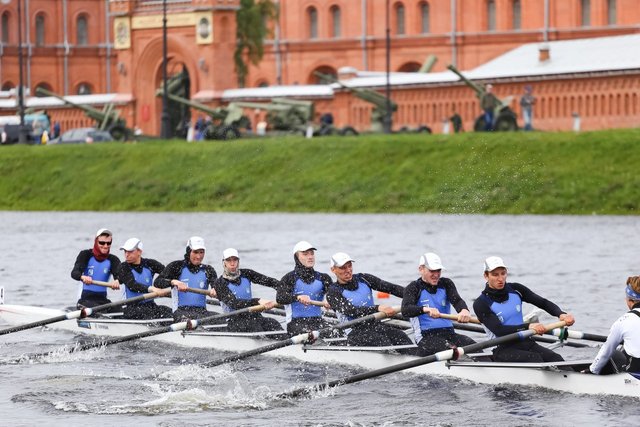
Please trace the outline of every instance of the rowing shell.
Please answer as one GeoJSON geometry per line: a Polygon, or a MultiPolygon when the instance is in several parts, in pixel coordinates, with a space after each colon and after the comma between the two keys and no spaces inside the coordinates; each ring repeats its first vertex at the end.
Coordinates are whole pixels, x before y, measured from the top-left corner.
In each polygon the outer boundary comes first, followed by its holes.
{"type": "MultiPolygon", "coordinates": [[[[415,367],[407,371],[417,374],[446,376],[486,384],[506,384],[541,387],[578,394],[596,394],[626,396],[640,398],[640,380],[627,373],[604,375],[591,375],[579,373],[592,362],[586,360],[555,363],[500,363],[487,361],[487,356],[476,355],[471,360],[440,362],[415,367]]],[[[377,369],[412,360],[414,356],[401,355],[396,352],[397,348],[359,347],[314,344],[301,346],[289,346],[263,354],[267,356],[294,358],[307,363],[338,364],[367,369],[377,369]]],[[[188,347],[209,348],[222,351],[243,352],[264,346],[269,342],[263,333],[232,333],[219,330],[223,325],[215,325],[204,329],[185,332],[171,332],[146,338],[188,347]]],[[[45,328],[59,329],[77,333],[101,336],[124,336],[172,323],[172,319],[146,320],[131,320],[112,318],[86,318],[75,320],[68,320],[49,325],[45,328]]],[[[0,305],[0,319],[9,324],[14,325],[37,321],[64,314],[64,311],[30,306],[0,305]]],[[[283,335],[276,332],[265,335],[283,335]]]]}

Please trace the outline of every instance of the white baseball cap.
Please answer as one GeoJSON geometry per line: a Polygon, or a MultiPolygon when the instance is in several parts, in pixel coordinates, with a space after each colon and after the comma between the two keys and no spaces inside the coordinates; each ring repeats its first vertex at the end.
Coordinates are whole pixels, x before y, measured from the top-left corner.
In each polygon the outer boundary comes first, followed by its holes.
{"type": "Polygon", "coordinates": [[[504,262],[501,257],[493,256],[487,258],[486,259],[484,263],[484,270],[485,272],[489,272],[494,270],[497,268],[502,267],[506,268],[506,266],[504,262]]]}
{"type": "Polygon", "coordinates": [[[112,236],[112,232],[108,229],[104,228],[100,228],[96,233],[96,237],[98,237],[102,235],[105,235],[112,236]]]}
{"type": "Polygon", "coordinates": [[[199,250],[201,249],[206,250],[205,243],[203,238],[198,236],[193,236],[188,240],[187,244],[187,248],[188,247],[192,250],[199,250]]]}
{"type": "Polygon", "coordinates": [[[340,267],[344,266],[347,262],[356,262],[347,254],[342,252],[338,252],[331,256],[330,262],[330,266],[333,267],[340,267]]]}
{"type": "Polygon", "coordinates": [[[223,251],[223,255],[222,259],[225,260],[232,257],[235,257],[239,259],[239,254],[237,250],[233,248],[228,248],[223,251]]]}
{"type": "Polygon", "coordinates": [[[295,254],[298,252],[303,252],[311,249],[316,250],[318,250],[312,245],[306,241],[300,241],[294,246],[293,250],[293,254],[295,254]]]}
{"type": "Polygon", "coordinates": [[[132,251],[136,249],[143,250],[143,245],[139,238],[129,238],[120,248],[121,250],[130,251],[132,251]]]}
{"type": "Polygon", "coordinates": [[[419,261],[419,266],[424,266],[430,270],[441,270],[446,268],[442,264],[440,257],[434,253],[430,252],[422,255],[419,261]]]}

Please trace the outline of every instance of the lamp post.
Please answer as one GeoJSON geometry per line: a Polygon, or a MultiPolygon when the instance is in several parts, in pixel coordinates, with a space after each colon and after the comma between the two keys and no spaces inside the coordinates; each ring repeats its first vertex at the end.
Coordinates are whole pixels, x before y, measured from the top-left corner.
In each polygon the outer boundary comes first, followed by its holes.
{"type": "Polygon", "coordinates": [[[390,23],[389,0],[386,0],[386,44],[385,42],[386,50],[386,85],[385,89],[386,95],[386,113],[384,119],[384,132],[388,134],[391,133],[392,127],[392,115],[391,96],[390,73],[390,23]]]}
{"type": "Polygon", "coordinates": [[[164,139],[168,139],[171,137],[170,132],[170,118],[168,109],[167,76],[167,0],[163,0],[163,23],[162,27],[163,47],[162,69],[163,87],[162,109],[161,122],[161,137],[164,139]]]}

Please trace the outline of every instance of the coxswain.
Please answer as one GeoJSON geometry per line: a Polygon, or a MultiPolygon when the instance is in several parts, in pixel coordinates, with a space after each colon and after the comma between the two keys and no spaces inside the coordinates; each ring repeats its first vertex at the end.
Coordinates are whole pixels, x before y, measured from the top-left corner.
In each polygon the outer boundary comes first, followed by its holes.
{"type": "MultiPolygon", "coordinates": [[[[507,283],[507,268],[501,257],[491,256],[485,260],[484,267],[485,288],[473,304],[474,312],[482,323],[490,339],[529,329],[540,335],[545,333],[545,326],[540,323],[524,323],[521,303],[526,302],[542,309],[570,326],[574,324],[574,316],[562,310],[554,303],[538,295],[521,283],[507,283]]],[[[504,362],[558,362],[564,360],[560,355],[536,343],[530,336],[524,340],[497,346],[493,351],[493,357],[495,361],[504,362]]]]}
{"type": "Polygon", "coordinates": [[[154,281],[154,287],[161,288],[172,287],[173,316],[176,321],[182,321],[186,319],[196,319],[214,315],[206,309],[206,295],[186,291],[190,288],[209,291],[208,295],[212,297],[216,296],[213,283],[217,277],[217,273],[213,267],[203,263],[206,249],[204,239],[198,236],[193,236],[187,241],[184,259],[170,262],[154,281]]]}
{"type": "Polygon", "coordinates": [[[427,356],[450,348],[466,346],[476,342],[469,337],[455,332],[452,321],[440,317],[441,313],[450,314],[452,304],[458,313],[457,322],[466,323],[470,321],[470,314],[466,302],[461,298],[453,281],[449,278],[441,277],[441,273],[444,268],[440,258],[437,254],[429,252],[420,257],[418,270],[421,277],[412,282],[405,288],[402,304],[402,314],[411,319],[419,356],[427,356]]]}
{"type": "MultiPolygon", "coordinates": [[[[322,306],[312,305],[310,301],[323,302],[326,294],[333,281],[328,274],[315,271],[315,253],[317,249],[307,241],[300,241],[293,247],[293,255],[295,266],[293,271],[289,272],[282,277],[280,286],[277,291],[276,302],[285,305],[287,332],[292,335],[297,335],[306,332],[328,328],[332,326],[322,318],[322,306]]],[[[325,301],[325,308],[330,307],[325,301]]]]}
{"type": "Polygon", "coordinates": [[[627,361],[626,366],[626,370],[640,380],[640,276],[633,276],[628,278],[625,290],[626,304],[629,311],[616,320],[611,327],[608,337],[590,366],[588,372],[596,374],[600,374],[610,359],[616,355],[618,345],[623,344],[624,355],[627,361]]]}
{"type": "MultiPolygon", "coordinates": [[[[214,282],[214,286],[224,312],[228,312],[262,304],[268,310],[275,306],[275,301],[265,299],[253,298],[251,286],[254,283],[276,289],[279,285],[279,281],[250,269],[239,269],[240,258],[237,250],[233,248],[228,248],[223,251],[223,274],[214,282]]],[[[264,317],[260,312],[249,312],[230,316],[227,320],[227,329],[232,332],[256,332],[281,331],[282,327],[276,319],[264,317]]]]}
{"type": "MultiPolygon", "coordinates": [[[[397,314],[392,306],[374,304],[373,290],[390,294],[402,298],[404,289],[400,286],[383,280],[373,275],[365,273],[353,274],[353,260],[347,253],[339,252],[330,257],[331,272],[336,276],[336,280],[330,288],[327,294],[327,301],[337,314],[340,321],[345,322],[379,312],[383,312],[390,316],[397,314]]],[[[378,321],[372,321],[356,325],[347,332],[347,344],[354,346],[396,346],[413,345],[412,341],[404,332],[389,325],[378,321]]],[[[416,354],[416,348],[403,348],[398,351],[407,354],[416,354]]]]}
{"type": "MultiPolygon", "coordinates": [[[[143,247],[143,243],[137,238],[130,238],[119,248],[124,251],[125,262],[122,263],[116,276],[120,284],[124,286],[124,298],[127,299],[136,297],[147,293],[158,292],[159,289],[153,286],[153,276],[159,274],[164,270],[165,266],[157,260],[142,257],[143,247]]],[[[127,304],[123,310],[124,317],[130,319],[148,319],[171,318],[172,314],[171,308],[163,305],[157,305],[154,300],[150,299],[132,304],[127,304]]]]}
{"type": "MultiPolygon", "coordinates": [[[[101,228],[96,233],[94,239],[93,248],[80,251],[77,257],[73,268],[71,272],[71,276],[74,280],[82,282],[79,288],[79,298],[77,302],[77,308],[89,307],[93,307],[105,304],[112,303],[107,297],[107,287],[93,284],[94,281],[108,282],[108,287],[114,290],[120,289],[118,280],[108,281],[111,276],[115,277],[121,262],[116,255],[110,254],[110,251],[113,239],[112,232],[105,228],[101,228]]],[[[119,311],[119,307],[105,311],[110,312],[119,311]]]]}

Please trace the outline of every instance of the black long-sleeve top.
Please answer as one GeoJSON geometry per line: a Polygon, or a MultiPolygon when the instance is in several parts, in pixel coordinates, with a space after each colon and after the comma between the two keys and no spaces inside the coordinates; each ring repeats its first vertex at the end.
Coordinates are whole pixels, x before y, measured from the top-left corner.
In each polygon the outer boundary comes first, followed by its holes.
{"type": "MultiPolygon", "coordinates": [[[[79,281],[81,280],[81,276],[84,275],[84,271],[87,266],[90,259],[93,255],[92,249],[81,250],[77,257],[73,268],[71,272],[71,276],[74,280],[79,281]]],[[[108,257],[111,263],[111,275],[115,278],[121,263],[118,257],[112,254],[109,254],[108,257]]]]}
{"type": "Polygon", "coordinates": [[[402,315],[408,317],[415,317],[423,314],[423,306],[418,305],[422,290],[425,290],[431,294],[435,294],[440,288],[445,290],[447,299],[452,306],[459,312],[464,309],[468,309],[466,302],[460,296],[454,283],[451,279],[441,277],[435,286],[425,282],[420,278],[410,283],[404,290],[404,294],[402,302],[402,315]]]}
{"type": "Polygon", "coordinates": [[[197,273],[202,269],[204,269],[207,281],[207,287],[212,288],[213,284],[217,277],[217,274],[215,270],[212,266],[205,264],[201,264],[197,267],[185,259],[172,262],[170,262],[154,281],[154,286],[158,288],[166,288],[171,286],[171,280],[175,279],[179,280],[182,271],[185,266],[193,273],[197,273]]]}
{"type": "Polygon", "coordinates": [[[165,266],[157,260],[145,258],[141,258],[140,264],[136,265],[125,262],[121,264],[116,277],[120,283],[125,285],[130,290],[134,292],[147,293],[149,286],[136,281],[132,271],[133,269],[138,273],[142,273],[144,267],[148,268],[152,272],[152,276],[161,273],[165,268],[165,266]]]}
{"type": "MultiPolygon", "coordinates": [[[[482,292],[489,300],[501,303],[507,300],[509,290],[513,290],[519,294],[523,302],[527,302],[544,310],[551,315],[557,317],[565,313],[554,303],[538,295],[522,284],[516,283],[506,283],[503,289],[499,290],[490,288],[487,284],[482,292]]],[[[491,310],[490,306],[483,297],[479,297],[474,301],[473,308],[476,315],[482,324],[498,337],[521,331],[528,329],[528,324],[512,325],[503,325],[497,315],[491,310]]]]}
{"type": "Polygon", "coordinates": [[[358,287],[358,281],[364,282],[373,290],[389,293],[402,299],[404,290],[403,287],[383,280],[370,274],[364,273],[353,274],[352,279],[348,282],[343,284],[333,283],[329,289],[326,298],[332,309],[345,315],[352,318],[363,317],[378,312],[378,305],[374,305],[370,307],[356,307],[346,298],[342,294],[343,290],[355,291],[358,287]]]}
{"type": "Polygon", "coordinates": [[[277,290],[281,282],[276,279],[269,277],[250,269],[240,269],[240,276],[233,280],[228,279],[222,276],[216,279],[214,283],[214,288],[216,291],[218,299],[227,306],[235,310],[247,307],[258,305],[259,298],[253,298],[246,300],[236,298],[232,291],[229,288],[229,282],[238,285],[240,282],[242,277],[247,278],[250,282],[269,287],[277,290]]]}
{"type": "Polygon", "coordinates": [[[277,290],[276,297],[276,302],[279,304],[291,304],[297,301],[297,296],[295,293],[295,285],[298,278],[300,278],[305,283],[310,284],[317,278],[323,283],[323,293],[325,296],[333,282],[330,276],[325,273],[315,272],[311,280],[306,280],[296,273],[296,269],[284,275],[280,281],[280,285],[277,290]]]}

